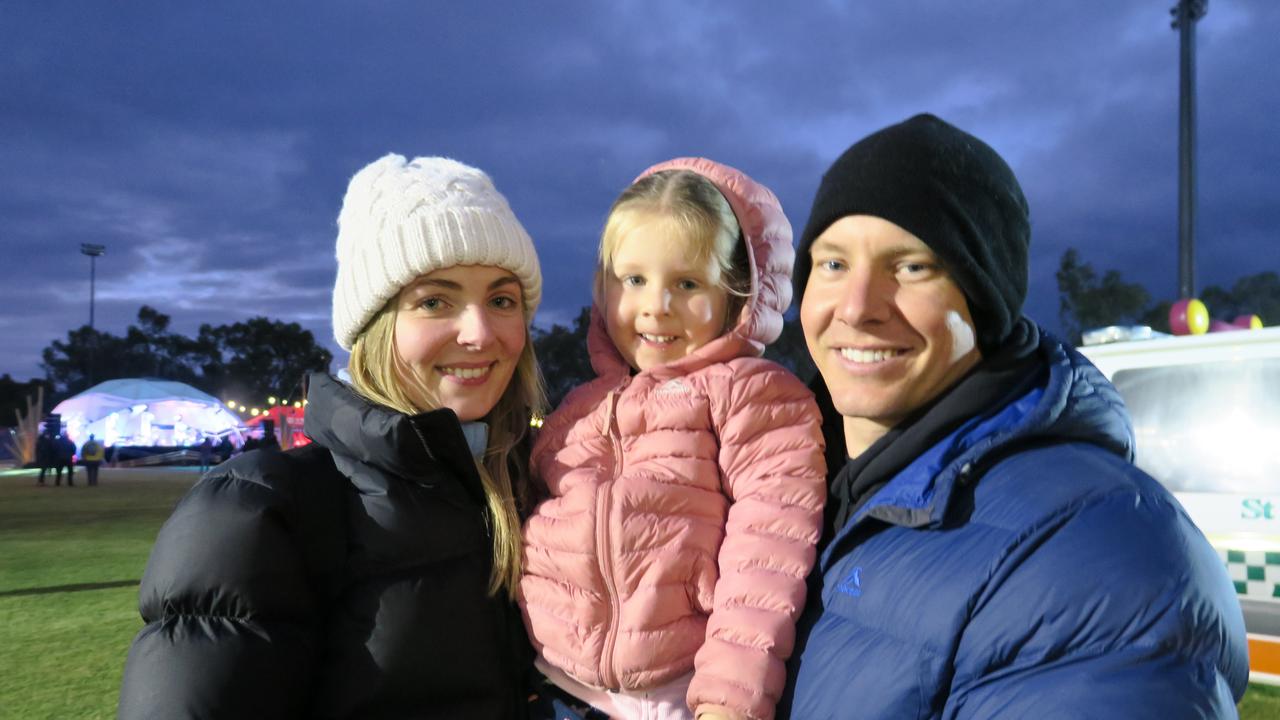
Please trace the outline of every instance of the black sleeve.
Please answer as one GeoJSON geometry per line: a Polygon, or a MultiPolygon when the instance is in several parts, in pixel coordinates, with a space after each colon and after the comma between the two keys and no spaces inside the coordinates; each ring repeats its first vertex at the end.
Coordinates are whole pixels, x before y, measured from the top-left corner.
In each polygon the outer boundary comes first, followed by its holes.
{"type": "Polygon", "coordinates": [[[309,568],[311,552],[300,531],[316,524],[314,505],[300,505],[294,497],[306,479],[298,477],[294,463],[281,454],[250,453],[219,467],[199,482],[177,507],[157,537],[140,589],[140,610],[145,623],[128,652],[119,705],[119,718],[289,718],[304,715],[312,692],[321,646],[324,602],[309,568]]]}

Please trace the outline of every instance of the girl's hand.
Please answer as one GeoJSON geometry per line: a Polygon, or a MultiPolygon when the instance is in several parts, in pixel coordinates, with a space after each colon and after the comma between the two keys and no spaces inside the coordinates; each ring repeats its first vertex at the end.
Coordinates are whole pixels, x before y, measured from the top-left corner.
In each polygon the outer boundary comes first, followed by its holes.
{"type": "Polygon", "coordinates": [[[695,720],[740,720],[740,717],[730,709],[722,706],[707,704],[702,704],[697,707],[695,711],[695,720]]]}

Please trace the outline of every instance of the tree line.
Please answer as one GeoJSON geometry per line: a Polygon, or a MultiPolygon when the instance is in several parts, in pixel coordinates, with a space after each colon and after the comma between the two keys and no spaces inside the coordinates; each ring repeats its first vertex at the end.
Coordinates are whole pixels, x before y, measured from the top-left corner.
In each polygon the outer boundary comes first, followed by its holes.
{"type": "Polygon", "coordinates": [[[138,312],[137,321],[121,336],[84,326],[68,332],[66,340],[56,340],[42,351],[42,367],[56,399],[77,394],[97,383],[116,378],[147,377],[185,382],[219,398],[233,398],[258,402],[270,396],[298,398],[301,378],[309,371],[328,369],[333,354],[317,343],[313,333],[297,324],[260,317],[225,325],[202,324],[194,338],[170,330],[171,317],[145,304],[138,312]]]}
{"type": "MultiPolygon", "coordinates": [[[[296,399],[300,380],[307,372],[328,370],[333,355],[317,343],[313,334],[299,325],[261,317],[226,325],[201,325],[194,339],[170,330],[171,317],[145,305],[122,336],[83,327],[68,332],[66,339],[55,341],[42,351],[44,379],[21,382],[0,375],[0,425],[7,425],[37,385],[45,387],[47,407],[98,382],[123,377],[152,377],[186,382],[214,396],[258,402],[271,395],[296,399]]],[[[1062,254],[1056,274],[1059,295],[1059,323],[1066,339],[1077,344],[1084,330],[1110,325],[1143,324],[1168,333],[1168,311],[1172,300],[1155,300],[1141,284],[1127,281],[1118,270],[1098,271],[1072,248],[1062,254]]],[[[594,376],[585,344],[590,323],[590,308],[583,307],[570,326],[555,324],[548,329],[533,328],[532,339],[547,385],[549,399],[554,407],[570,389],[594,376]]],[[[1229,289],[1210,285],[1198,294],[1214,317],[1227,320],[1244,313],[1258,314],[1265,323],[1280,322],[1280,276],[1272,270],[1240,278],[1229,289]]],[[[780,338],[767,349],[765,356],[787,367],[807,381],[815,372],[793,307],[780,338]]]]}
{"type": "MultiPolygon", "coordinates": [[[[1090,329],[1115,325],[1146,325],[1160,332],[1170,332],[1168,313],[1175,299],[1156,299],[1140,284],[1127,281],[1118,270],[1110,270],[1100,273],[1089,263],[1082,260],[1075,249],[1068,249],[1061,257],[1056,276],[1059,293],[1059,320],[1066,339],[1078,345],[1083,332],[1090,329]]],[[[1239,315],[1250,314],[1258,315],[1266,326],[1280,321],[1280,274],[1274,271],[1265,271],[1239,278],[1230,288],[1209,285],[1196,294],[1205,304],[1214,318],[1229,322],[1239,315]]]]}

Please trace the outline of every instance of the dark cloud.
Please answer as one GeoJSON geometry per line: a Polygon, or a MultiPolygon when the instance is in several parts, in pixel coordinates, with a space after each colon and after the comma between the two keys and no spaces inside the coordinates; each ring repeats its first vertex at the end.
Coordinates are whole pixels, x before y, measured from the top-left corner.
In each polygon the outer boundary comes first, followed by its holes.
{"type": "MultiPolygon", "coordinates": [[[[987,140],[1009,159],[1025,185],[1036,218],[1029,311],[1055,326],[1057,301],[1052,271],[1068,246],[1099,268],[1119,268],[1163,298],[1174,292],[1176,269],[1177,40],[1164,6],[1147,2],[813,3],[800,6],[751,0],[739,3],[426,4],[404,0],[372,4],[227,2],[214,5],[45,3],[7,6],[0,33],[0,218],[0,373],[37,375],[39,350],[87,319],[88,260],[76,252],[80,242],[106,243],[109,253],[98,262],[97,325],[121,333],[144,302],[172,315],[179,332],[260,314],[302,323],[327,340],[335,219],[348,176],[385,152],[449,155],[489,170],[539,245],[548,282],[540,323],[569,322],[587,300],[597,233],[612,198],[646,165],[677,155],[701,153],[740,167],[775,189],[799,232],[822,170],[850,141],[921,110],[936,112],[987,140]]],[[[1280,92],[1266,70],[1280,65],[1280,6],[1214,2],[1200,27],[1200,276],[1219,285],[1264,268],[1280,217],[1280,138],[1274,128],[1280,92]]]]}

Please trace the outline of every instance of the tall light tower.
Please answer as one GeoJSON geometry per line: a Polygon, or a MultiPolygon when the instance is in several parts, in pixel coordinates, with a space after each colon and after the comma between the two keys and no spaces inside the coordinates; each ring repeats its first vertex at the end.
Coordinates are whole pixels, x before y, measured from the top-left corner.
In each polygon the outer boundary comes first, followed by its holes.
{"type": "Polygon", "coordinates": [[[105,254],[106,247],[100,244],[82,243],[79,251],[90,258],[91,266],[90,310],[89,323],[90,332],[89,336],[88,381],[90,387],[94,384],[96,353],[96,336],[93,331],[94,325],[96,258],[105,254]]]}
{"type": "Polygon", "coordinates": [[[1178,0],[1177,5],[1169,11],[1174,17],[1172,27],[1180,33],[1180,104],[1179,127],[1179,292],[1182,299],[1195,297],[1194,259],[1195,211],[1196,202],[1195,173],[1196,108],[1195,93],[1195,23],[1207,13],[1208,0],[1178,0]]]}
{"type": "Polygon", "coordinates": [[[80,246],[80,252],[90,258],[91,264],[91,281],[90,304],[89,326],[91,330],[94,328],[94,311],[96,258],[105,254],[106,246],[99,244],[82,243],[80,246]]]}

